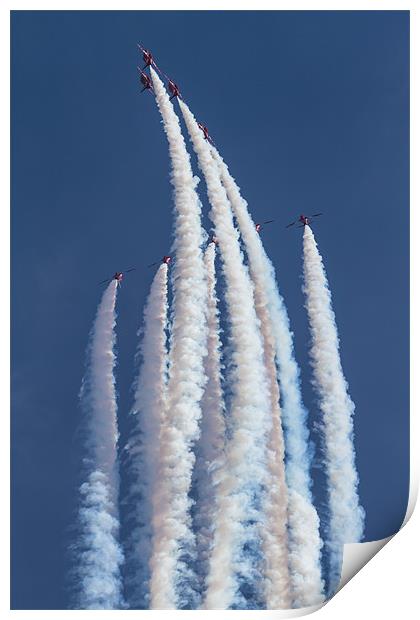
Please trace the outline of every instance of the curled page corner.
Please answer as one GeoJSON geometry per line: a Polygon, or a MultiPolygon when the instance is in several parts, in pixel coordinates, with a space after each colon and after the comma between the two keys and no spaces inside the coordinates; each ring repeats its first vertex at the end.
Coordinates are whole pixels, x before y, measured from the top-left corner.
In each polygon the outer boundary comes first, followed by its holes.
{"type": "Polygon", "coordinates": [[[344,545],[341,578],[336,593],[340,591],[385,545],[392,539],[395,534],[380,540],[367,542],[346,544],[344,545]]]}
{"type": "MultiPolygon", "coordinates": [[[[405,517],[401,529],[405,526],[411,517],[413,513],[418,497],[419,483],[419,478],[418,473],[414,467],[411,463],[410,474],[410,480],[409,497],[405,517]]],[[[413,454],[413,448],[410,453],[413,454]]]]}
{"type": "Polygon", "coordinates": [[[411,475],[410,482],[409,499],[408,499],[406,512],[404,520],[399,530],[387,537],[379,540],[359,543],[352,543],[344,545],[341,577],[339,585],[335,594],[341,590],[380,550],[406,525],[413,513],[418,495],[418,482],[417,475],[411,475]]]}

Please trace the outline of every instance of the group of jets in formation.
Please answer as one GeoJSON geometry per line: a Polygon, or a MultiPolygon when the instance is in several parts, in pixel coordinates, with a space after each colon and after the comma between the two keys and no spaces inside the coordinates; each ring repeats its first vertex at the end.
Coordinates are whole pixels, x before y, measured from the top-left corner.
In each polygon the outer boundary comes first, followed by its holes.
{"type": "MultiPolygon", "coordinates": [[[[140,74],[140,80],[143,87],[141,92],[149,90],[154,93],[153,85],[150,76],[144,72],[149,67],[153,67],[167,82],[167,86],[170,93],[171,94],[170,99],[176,98],[183,99],[178,85],[163,72],[157,65],[151,52],[138,44],[139,49],[142,53],[144,64],[143,68],[138,67],[140,74]]],[[[206,126],[202,123],[198,123],[198,126],[203,133],[205,139],[213,144],[213,141],[206,126]]]]}
{"type": "MultiPolygon", "coordinates": [[[[176,98],[182,98],[179,88],[176,83],[165,74],[157,65],[151,52],[140,45],[138,45],[143,57],[144,64],[143,68],[138,67],[140,74],[140,80],[143,86],[142,91],[149,90],[153,92],[153,85],[150,76],[145,73],[144,70],[151,66],[157,70],[159,74],[167,80],[168,89],[171,94],[170,99],[176,98]]],[[[296,225],[303,227],[310,224],[312,218],[322,215],[322,213],[317,213],[310,216],[300,215],[298,219],[287,225],[286,228],[296,225]]],[[[115,279],[120,286],[125,274],[133,271],[137,268],[133,267],[121,272],[116,272],[113,276],[102,281],[98,284],[108,284],[115,279]]],[[[165,264],[169,265],[172,261],[172,256],[165,255],[161,260],[147,266],[152,267],[161,264],[165,264]]],[[[204,138],[210,142],[213,143],[206,126],[198,122],[199,127],[203,132],[204,138]]],[[[268,220],[261,223],[255,223],[255,229],[259,234],[265,225],[273,223],[276,220],[268,220]]],[[[213,235],[209,243],[218,244],[217,238],[213,235]]]]}
{"type": "MultiPolygon", "coordinates": [[[[113,276],[102,281],[98,284],[108,284],[115,279],[119,285],[121,285],[124,275],[137,269],[133,267],[120,272],[116,272],[113,276]]],[[[293,227],[296,223],[299,227],[303,227],[311,222],[311,218],[322,215],[322,213],[318,213],[310,216],[300,215],[297,220],[287,225],[286,228],[293,227]]],[[[173,261],[172,256],[166,255],[160,260],[148,265],[149,268],[160,264],[168,265],[173,261]]],[[[260,233],[264,225],[272,223],[276,220],[269,220],[262,223],[255,223],[256,232],[260,233]]],[[[218,241],[217,237],[213,235],[209,242],[217,245],[218,241]]]]}

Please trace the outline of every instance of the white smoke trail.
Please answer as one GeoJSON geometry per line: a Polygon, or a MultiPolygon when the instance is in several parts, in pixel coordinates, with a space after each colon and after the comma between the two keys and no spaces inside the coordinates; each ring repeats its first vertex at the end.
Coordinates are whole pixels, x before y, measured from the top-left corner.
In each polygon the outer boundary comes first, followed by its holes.
{"type": "MultiPolygon", "coordinates": [[[[306,412],[301,399],[299,369],[295,359],[288,315],[283,299],[279,292],[273,266],[265,251],[260,237],[248,210],[248,206],[220,154],[212,147],[212,155],[218,164],[220,174],[246,247],[251,275],[255,287],[256,301],[260,310],[266,350],[266,362],[270,370],[274,408],[277,397],[273,374],[273,348],[277,364],[277,376],[281,391],[282,421],[285,433],[286,473],[288,496],[289,561],[292,596],[292,604],[295,608],[317,604],[323,600],[323,582],[321,577],[320,554],[322,543],[319,532],[319,519],[312,502],[310,487],[309,460],[307,448],[308,442],[308,432],[306,424],[306,412]]],[[[281,459],[282,447],[279,438],[277,459],[281,459]]]]}
{"type": "Polygon", "coordinates": [[[216,288],[216,278],[215,265],[216,247],[214,243],[210,243],[204,254],[204,259],[207,275],[207,324],[208,328],[207,345],[207,355],[205,359],[206,375],[208,379],[202,401],[203,417],[202,423],[203,437],[201,448],[203,452],[203,456],[209,463],[217,460],[224,447],[225,424],[223,415],[224,409],[223,395],[221,383],[221,346],[218,303],[216,288]]]}
{"type": "Polygon", "coordinates": [[[261,254],[265,254],[258,234],[247,210],[243,208],[243,201],[236,207],[238,192],[232,191],[233,180],[214,147],[212,153],[215,159],[220,165],[221,178],[239,225],[240,232],[246,241],[250,272],[254,287],[254,296],[257,315],[260,321],[264,347],[264,357],[270,389],[272,424],[270,440],[269,465],[271,478],[266,505],[266,522],[263,533],[265,568],[265,591],[266,605],[268,609],[287,608],[291,607],[290,582],[288,571],[287,523],[288,492],[286,483],[284,463],[284,443],[281,422],[280,396],[275,358],[275,345],[266,291],[266,281],[264,277],[261,254]]]}
{"type": "Polygon", "coordinates": [[[242,573],[249,585],[250,577],[254,582],[261,578],[248,553],[243,552],[245,545],[254,546],[260,544],[254,527],[246,525],[253,522],[260,526],[264,519],[261,503],[261,492],[269,482],[267,471],[267,444],[271,426],[269,393],[264,364],[262,339],[254,306],[252,285],[240,251],[237,231],[234,227],[230,205],[220,179],[218,169],[194,117],[186,105],[180,100],[180,106],[201,168],[205,176],[211,209],[209,215],[214,225],[221,253],[223,271],[226,281],[226,301],[228,309],[231,335],[233,366],[231,377],[232,400],[230,414],[232,421],[232,435],[226,450],[226,464],[217,488],[218,517],[215,524],[214,545],[210,558],[204,607],[208,609],[227,609],[233,605],[242,606],[244,602],[238,590],[240,586],[238,575],[242,573]]]}
{"type": "Polygon", "coordinates": [[[364,511],[359,502],[358,491],[358,475],[356,470],[353,440],[353,421],[354,405],[348,393],[348,386],[343,373],[339,351],[339,339],[325,269],[311,228],[306,224],[303,236],[304,290],[311,334],[310,356],[314,374],[313,381],[320,400],[320,408],[323,414],[322,425],[329,499],[329,533],[327,543],[330,553],[330,594],[334,591],[339,582],[341,571],[343,544],[360,541],[363,535],[364,523],[364,511]]]}
{"type": "Polygon", "coordinates": [[[81,609],[117,609],[123,606],[121,588],[120,567],[124,558],[118,541],[119,525],[117,502],[118,498],[117,456],[116,447],[118,436],[116,415],[117,411],[114,374],[115,356],[114,352],[115,336],[115,308],[117,283],[114,279],[106,289],[99,305],[91,333],[87,354],[87,368],[83,381],[80,396],[86,426],[84,470],[86,479],[80,488],[80,506],[78,514],[78,529],[79,537],[74,546],[75,564],[72,577],[75,581],[75,607],[81,609]]]}
{"type": "Polygon", "coordinates": [[[254,278],[254,293],[256,312],[261,324],[261,331],[263,338],[265,363],[270,389],[272,425],[269,444],[269,458],[268,462],[271,478],[265,503],[266,520],[262,532],[265,569],[264,574],[265,599],[267,609],[291,608],[290,578],[288,564],[287,517],[288,491],[286,483],[284,461],[284,442],[281,421],[280,396],[276,373],[275,359],[270,317],[266,303],[265,292],[258,278],[254,278]]]}
{"type": "Polygon", "coordinates": [[[194,479],[196,490],[196,502],[194,508],[194,524],[197,540],[197,554],[200,577],[202,582],[208,570],[209,553],[213,543],[213,526],[216,514],[215,491],[215,481],[217,477],[217,471],[224,465],[224,453],[225,431],[223,392],[221,382],[221,346],[218,303],[216,292],[216,279],[215,264],[216,248],[215,243],[210,243],[204,254],[204,261],[206,266],[208,291],[207,302],[207,325],[208,329],[207,348],[207,355],[204,360],[204,365],[207,381],[202,401],[202,411],[201,434],[197,443],[196,452],[197,458],[194,479]]]}
{"type": "Polygon", "coordinates": [[[160,465],[156,487],[153,498],[153,546],[150,564],[151,574],[150,586],[151,596],[151,608],[161,609],[185,606],[180,589],[189,569],[181,556],[194,544],[191,525],[189,492],[194,461],[193,444],[198,439],[201,414],[200,403],[205,383],[203,360],[206,350],[206,305],[207,287],[205,270],[201,246],[205,238],[201,226],[201,207],[196,190],[198,179],[193,177],[189,157],[180,128],[179,121],[163,85],[155,71],[151,69],[154,91],[168,141],[172,168],[171,182],[174,188],[175,211],[174,242],[175,257],[172,280],[173,284],[173,311],[167,405],[160,443],[160,465]]]}
{"type": "Polygon", "coordinates": [[[153,280],[143,314],[142,338],[136,356],[142,359],[135,387],[134,404],[131,412],[134,426],[126,448],[130,481],[127,503],[130,507],[129,519],[130,523],[130,533],[126,552],[128,599],[131,608],[147,609],[149,604],[149,562],[151,550],[152,528],[152,494],[156,484],[156,474],[158,463],[159,435],[166,404],[167,356],[166,332],[168,309],[168,289],[167,282],[168,268],[166,264],[161,264],[153,280]]]}

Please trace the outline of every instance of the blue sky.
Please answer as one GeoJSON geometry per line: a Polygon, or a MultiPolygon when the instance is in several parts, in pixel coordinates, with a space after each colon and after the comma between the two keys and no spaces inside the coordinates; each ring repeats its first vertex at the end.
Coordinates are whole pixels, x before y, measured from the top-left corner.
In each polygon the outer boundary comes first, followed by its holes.
{"type": "MultiPolygon", "coordinates": [[[[242,189],[256,221],[275,218],[276,222],[263,231],[265,246],[274,264],[295,333],[296,355],[301,366],[304,397],[312,422],[318,418],[307,357],[308,331],[301,289],[301,231],[283,228],[300,213],[324,212],[313,227],[328,271],[341,340],[343,366],[356,407],[355,429],[361,500],[367,512],[366,541],[381,538],[397,530],[404,516],[408,489],[408,190],[408,80],[409,12],[13,12],[12,17],[12,521],[12,608],[64,608],[68,602],[63,584],[66,529],[72,519],[78,398],[87,338],[101,291],[96,283],[117,270],[136,265],[118,294],[118,384],[121,428],[124,433],[140,314],[154,272],[145,266],[169,251],[171,240],[171,195],[167,146],[156,107],[149,93],[140,94],[136,69],[139,59],[136,44],[139,40],[152,49],[161,68],[176,81],[196,117],[205,123],[242,189]]],[[[209,208],[203,191],[204,213],[209,208]]]]}

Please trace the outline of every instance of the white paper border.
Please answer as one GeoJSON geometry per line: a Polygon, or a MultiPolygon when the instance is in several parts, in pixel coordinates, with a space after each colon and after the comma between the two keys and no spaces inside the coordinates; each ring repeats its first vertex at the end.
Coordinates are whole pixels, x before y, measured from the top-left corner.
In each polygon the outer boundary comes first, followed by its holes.
{"type": "MultiPolygon", "coordinates": [[[[0,27],[0,61],[2,69],[3,91],[0,100],[2,108],[1,175],[4,207],[1,211],[1,232],[3,239],[0,248],[4,276],[4,300],[0,306],[2,324],[7,325],[10,320],[9,310],[10,298],[7,282],[10,251],[9,224],[10,185],[9,151],[10,111],[6,85],[10,84],[9,52],[10,48],[9,10],[146,10],[136,0],[127,0],[118,4],[109,0],[73,1],[17,1],[2,4],[0,27]]],[[[411,10],[411,111],[420,109],[417,84],[414,78],[419,74],[418,47],[416,40],[419,32],[417,14],[414,2],[366,1],[339,3],[335,2],[297,1],[257,2],[248,0],[201,2],[189,0],[153,0],[152,8],[158,10],[213,10],[217,9],[238,10],[411,10]]],[[[405,545],[391,542],[389,551],[383,553],[373,561],[378,577],[381,573],[379,560],[383,555],[382,566],[389,565],[389,554],[400,559],[390,565],[392,587],[383,592],[383,618],[387,617],[391,608],[389,596],[394,597],[391,602],[412,611],[417,603],[418,586],[414,587],[413,579],[419,572],[409,569],[416,561],[415,554],[419,548],[419,520],[418,515],[407,533],[398,534],[398,538],[405,537],[405,545]],[[407,543],[407,536],[412,540],[418,539],[415,543],[407,543]],[[411,579],[413,588],[406,588],[411,579]]],[[[11,615],[15,618],[34,617],[46,618],[54,614],[54,618],[68,617],[73,614],[89,614],[89,618],[103,617],[103,613],[124,616],[130,611],[33,611],[9,610],[10,576],[9,569],[10,547],[10,527],[9,510],[1,510],[2,559],[0,571],[1,612],[4,617],[11,615]]],[[[4,493],[10,498],[9,468],[10,458],[10,422],[6,412],[10,411],[9,390],[10,365],[9,360],[10,345],[7,334],[3,339],[0,380],[2,384],[3,414],[0,419],[3,443],[0,454],[4,493]]],[[[420,312],[416,282],[419,273],[413,268],[420,265],[419,249],[414,240],[414,221],[411,230],[411,340],[412,344],[411,361],[411,411],[419,411],[419,403],[415,387],[420,375],[414,348],[418,343],[420,312]]],[[[302,610],[245,612],[239,611],[156,611],[135,612],[144,615],[153,614],[155,618],[193,617],[206,615],[208,619],[234,614],[244,620],[263,615],[267,618],[296,617],[311,613],[316,607],[302,610]]],[[[361,600],[350,597],[354,587],[347,585],[319,613],[325,619],[329,613],[340,614],[339,618],[350,618],[356,613],[365,617],[368,602],[373,604],[370,596],[361,607],[361,600]]],[[[418,436],[417,416],[412,415],[410,433],[410,497],[404,526],[413,512],[418,490],[419,457],[415,440],[418,436]]],[[[346,546],[342,581],[354,570],[354,566],[361,565],[366,557],[383,546],[383,540],[370,543],[346,546]]],[[[412,113],[411,118],[412,145],[411,150],[411,203],[419,206],[418,183],[417,179],[420,171],[418,153],[418,125],[416,116],[412,113]]],[[[373,603],[376,613],[382,608],[378,598],[373,603]]],[[[362,570],[366,580],[373,566],[362,570]]],[[[28,48],[28,62],[35,61],[32,57],[28,48]]],[[[375,587],[365,582],[366,588],[375,587]]],[[[360,591],[360,579],[356,579],[360,591]]]]}

